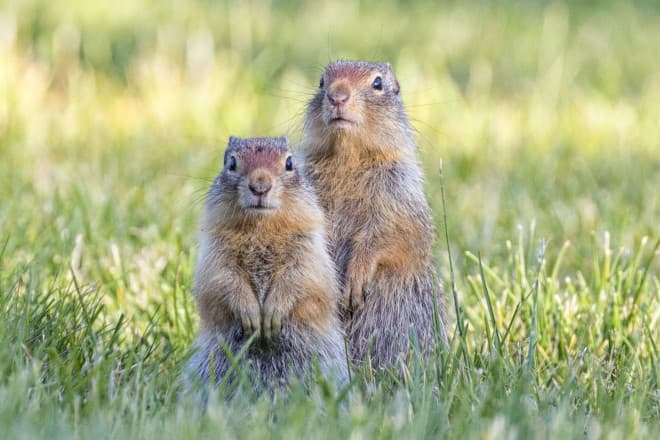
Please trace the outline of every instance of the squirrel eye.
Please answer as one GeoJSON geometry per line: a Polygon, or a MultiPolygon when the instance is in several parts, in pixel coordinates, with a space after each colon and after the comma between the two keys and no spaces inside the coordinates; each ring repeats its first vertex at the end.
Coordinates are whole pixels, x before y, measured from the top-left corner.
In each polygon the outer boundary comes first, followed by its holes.
{"type": "Polygon", "coordinates": [[[383,86],[382,85],[382,78],[379,76],[377,76],[374,80],[372,84],[372,87],[377,90],[382,90],[383,86]]]}
{"type": "Polygon", "coordinates": [[[319,86],[319,88],[323,88],[324,86],[324,80],[323,75],[320,79],[319,86]]]}
{"type": "Polygon", "coordinates": [[[285,167],[287,171],[291,171],[293,170],[293,166],[292,157],[290,156],[288,156],[286,160],[285,167]]]}
{"type": "Polygon", "coordinates": [[[234,171],[236,170],[237,162],[235,157],[233,156],[231,156],[229,160],[229,169],[230,171],[234,171]]]}

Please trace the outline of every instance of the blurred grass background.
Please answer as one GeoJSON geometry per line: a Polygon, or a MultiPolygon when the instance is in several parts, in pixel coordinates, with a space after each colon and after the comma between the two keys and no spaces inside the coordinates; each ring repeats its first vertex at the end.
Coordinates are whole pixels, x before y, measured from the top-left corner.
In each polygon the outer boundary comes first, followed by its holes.
{"type": "MultiPolygon", "coordinates": [[[[20,0],[0,3],[0,281],[7,320],[1,332],[7,347],[0,380],[2,393],[15,397],[23,391],[41,421],[41,405],[57,395],[71,423],[52,430],[67,435],[96,380],[104,384],[97,404],[86,404],[90,414],[107,404],[109,376],[127,384],[137,365],[150,371],[127,392],[145,395],[145,418],[175,410],[163,404],[175,391],[176,369],[194,335],[196,321],[188,293],[196,250],[196,231],[205,191],[218,170],[228,135],[288,135],[294,143],[301,139],[304,104],[314,94],[323,65],[337,58],[391,61],[402,85],[402,96],[417,132],[429,198],[438,223],[437,262],[449,293],[449,273],[443,229],[438,168],[442,159],[447,205],[447,226],[455,260],[458,292],[468,325],[466,343],[473,356],[472,380],[455,386],[469,394],[462,412],[442,398],[449,433],[481,434],[512,422],[520,407],[479,398],[484,381],[511,390],[515,368],[524,359],[532,311],[526,292],[533,286],[540,240],[547,244],[540,306],[537,380],[550,395],[538,423],[552,432],[568,398],[562,393],[574,364],[587,351],[595,356],[577,387],[588,395],[599,387],[590,370],[608,365],[621,370],[625,358],[636,364],[625,385],[636,389],[620,402],[610,395],[565,413],[568,421],[577,414],[594,414],[601,424],[625,402],[624,420],[640,421],[639,437],[658,427],[660,396],[655,342],[659,337],[657,241],[660,237],[660,7],[655,1],[519,2],[289,1],[207,2],[116,0],[112,2],[20,0]],[[494,303],[496,325],[507,326],[517,307],[521,310],[511,327],[508,366],[501,371],[482,359],[493,347],[476,256],[480,251],[494,303]],[[84,306],[99,313],[69,322],[84,306]],[[92,344],[72,361],[74,345],[92,344]],[[33,369],[35,378],[17,378],[20,371],[33,369]],[[65,301],[80,296],[78,307],[65,301]],[[509,378],[488,376],[499,370],[509,378]]],[[[344,433],[383,434],[389,409],[367,422],[341,425],[344,433]]],[[[0,411],[17,433],[28,433],[29,418],[15,419],[20,403],[0,411]]],[[[392,431],[419,428],[420,418],[411,418],[392,431]]],[[[580,435],[591,422],[581,420],[570,433],[580,435]]],[[[383,401],[400,398],[397,390],[383,393],[383,401]]],[[[250,424],[233,433],[257,433],[250,424]]],[[[306,424],[295,426],[292,433],[309,432],[306,424]]],[[[619,386],[620,374],[602,386],[619,386]]],[[[292,415],[303,404],[292,399],[292,415]]],[[[536,406],[545,401],[536,390],[536,406]]],[[[396,420],[402,408],[390,409],[396,420]]],[[[138,435],[133,425],[121,428],[138,435]]]]}

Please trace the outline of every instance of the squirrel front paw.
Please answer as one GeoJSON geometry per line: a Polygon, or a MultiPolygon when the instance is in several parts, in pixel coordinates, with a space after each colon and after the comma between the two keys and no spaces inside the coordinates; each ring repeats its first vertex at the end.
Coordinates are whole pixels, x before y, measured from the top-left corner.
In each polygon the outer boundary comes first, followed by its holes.
{"type": "Polygon", "coordinates": [[[348,310],[355,310],[361,307],[364,302],[364,287],[367,282],[365,273],[357,271],[349,271],[346,276],[344,294],[342,299],[343,307],[348,310]]]}
{"type": "Polygon", "coordinates": [[[243,331],[246,336],[249,336],[255,333],[259,335],[261,331],[261,322],[260,309],[258,304],[255,300],[255,302],[246,307],[241,308],[239,315],[242,325],[243,331]]]}
{"type": "Polygon", "coordinates": [[[280,304],[276,304],[275,301],[269,301],[270,297],[267,297],[264,305],[263,322],[263,334],[266,339],[270,339],[279,335],[282,327],[282,321],[286,314],[286,312],[280,304]]]}

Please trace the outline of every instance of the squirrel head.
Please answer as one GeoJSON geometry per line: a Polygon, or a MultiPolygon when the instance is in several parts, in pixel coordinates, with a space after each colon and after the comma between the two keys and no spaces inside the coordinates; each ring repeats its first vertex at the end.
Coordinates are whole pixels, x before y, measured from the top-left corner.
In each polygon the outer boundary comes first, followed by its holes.
{"type": "Polygon", "coordinates": [[[411,132],[400,94],[400,85],[390,64],[359,61],[337,61],[328,65],[323,71],[316,94],[308,105],[305,129],[314,138],[335,140],[340,138],[357,139],[367,148],[374,145],[380,148],[390,143],[396,143],[400,148],[402,142],[407,145],[411,132]]]}
{"type": "Polygon", "coordinates": [[[224,157],[223,169],[211,188],[209,203],[216,205],[220,204],[237,208],[245,215],[267,215],[280,209],[289,201],[289,197],[294,195],[290,189],[299,187],[302,183],[299,172],[288,146],[287,137],[273,138],[240,138],[231,136],[224,157]]]}

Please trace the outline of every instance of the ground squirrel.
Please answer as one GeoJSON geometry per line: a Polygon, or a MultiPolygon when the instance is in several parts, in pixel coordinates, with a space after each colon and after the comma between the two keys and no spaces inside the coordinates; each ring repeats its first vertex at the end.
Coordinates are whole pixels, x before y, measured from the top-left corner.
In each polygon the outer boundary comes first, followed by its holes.
{"type": "Polygon", "coordinates": [[[322,372],[342,381],[347,378],[346,351],[337,310],[339,292],[334,266],[327,250],[323,212],[319,206],[313,189],[301,173],[289,150],[286,138],[261,138],[241,139],[231,136],[224,158],[223,170],[213,183],[208,193],[202,224],[200,245],[193,290],[201,319],[200,334],[197,341],[198,352],[190,360],[190,369],[205,383],[212,374],[220,382],[231,365],[223,349],[223,345],[235,355],[254,332],[258,338],[248,349],[243,360],[256,373],[254,378],[264,384],[285,383],[293,374],[300,376],[307,372],[313,358],[317,358],[322,372]]]}
{"type": "Polygon", "coordinates": [[[307,107],[304,138],[300,146],[306,160],[306,173],[315,185],[322,205],[328,216],[331,255],[337,265],[340,283],[343,288],[343,319],[353,361],[359,363],[370,357],[373,367],[392,366],[400,355],[408,353],[410,337],[413,333],[421,344],[422,351],[427,352],[434,342],[436,323],[441,338],[445,338],[443,302],[439,284],[434,281],[431,249],[435,233],[431,212],[423,191],[423,177],[417,158],[414,136],[401,100],[399,84],[389,63],[383,64],[362,62],[340,61],[329,64],[323,72],[317,92],[307,107]],[[438,315],[434,314],[434,292],[437,296],[438,315]]]}

